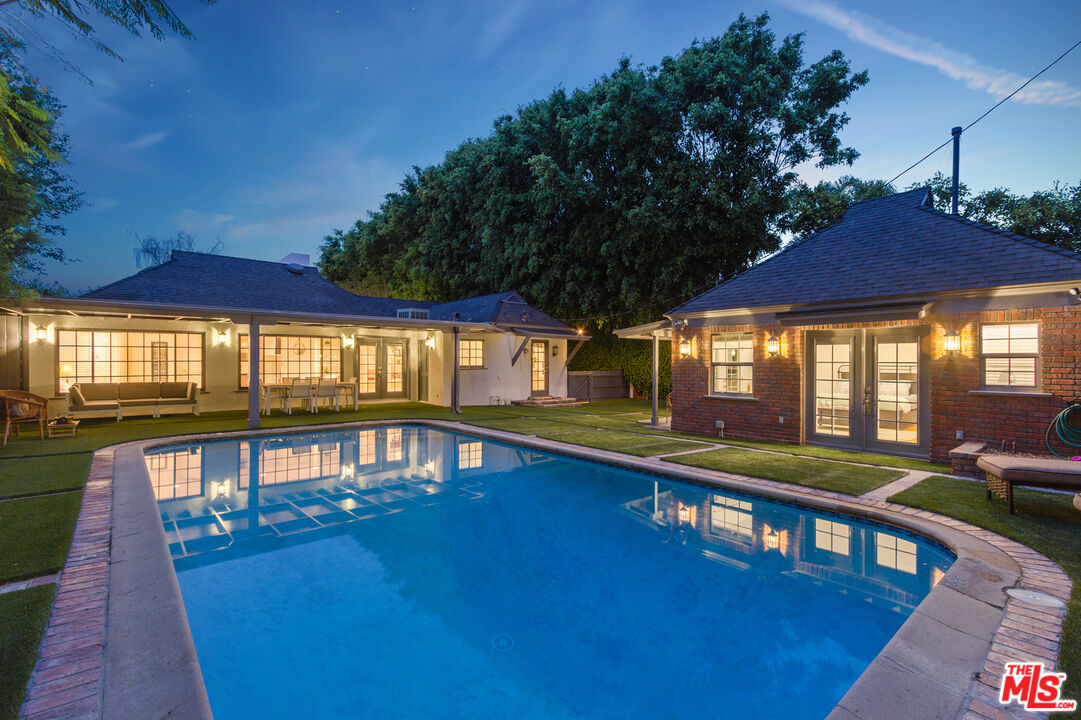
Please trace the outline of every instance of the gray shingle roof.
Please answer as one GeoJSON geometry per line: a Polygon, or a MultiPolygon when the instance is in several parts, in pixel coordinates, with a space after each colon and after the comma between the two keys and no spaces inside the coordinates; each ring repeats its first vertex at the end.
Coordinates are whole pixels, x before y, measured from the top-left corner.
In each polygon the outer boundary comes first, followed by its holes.
{"type": "Polygon", "coordinates": [[[675,314],[747,307],[834,302],[1057,281],[1081,280],[1081,255],[932,209],[928,187],[854,204],[839,222],[791,246],[764,262],[698,296],[669,312],[675,314]]]}
{"type": "Polygon", "coordinates": [[[86,299],[127,301],[136,303],[260,310],[270,312],[288,312],[375,317],[396,317],[399,308],[427,309],[433,320],[453,320],[455,311],[463,322],[514,323],[522,325],[521,312],[528,312],[530,324],[566,329],[566,325],[526,304],[519,294],[512,291],[443,303],[356,295],[321,277],[317,269],[310,267],[299,268],[296,273],[280,263],[174,250],[171,260],[82,295],[86,299]],[[506,319],[511,312],[514,320],[506,319]]]}

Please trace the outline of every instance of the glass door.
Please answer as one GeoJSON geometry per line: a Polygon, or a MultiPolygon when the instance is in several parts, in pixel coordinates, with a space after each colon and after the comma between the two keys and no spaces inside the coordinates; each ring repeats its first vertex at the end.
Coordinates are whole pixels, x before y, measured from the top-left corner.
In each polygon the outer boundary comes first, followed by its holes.
{"type": "Polygon", "coordinates": [[[867,341],[868,366],[871,370],[865,384],[865,391],[869,400],[866,416],[867,447],[894,453],[902,453],[927,449],[928,424],[926,374],[923,370],[925,362],[921,348],[922,337],[912,329],[868,330],[867,341]]]}
{"type": "Polygon", "coordinates": [[[384,375],[385,382],[383,397],[405,397],[405,360],[404,341],[384,341],[385,370],[384,375]]]}
{"type": "Polygon", "coordinates": [[[406,393],[406,358],[404,341],[355,338],[355,345],[358,391],[361,398],[376,399],[391,397],[404,397],[406,393]]]}
{"type": "Polygon", "coordinates": [[[531,372],[531,396],[545,396],[549,395],[548,384],[548,342],[541,340],[533,340],[531,346],[532,367],[531,372]]]}
{"type": "Polygon", "coordinates": [[[378,396],[378,342],[362,341],[358,339],[355,343],[358,391],[360,396],[370,398],[378,396]]]}
{"type": "Polygon", "coordinates": [[[859,399],[853,397],[853,389],[861,386],[859,371],[859,338],[856,333],[817,333],[812,336],[809,344],[807,421],[806,434],[808,441],[834,445],[857,446],[861,440],[858,423],[859,399]]]}

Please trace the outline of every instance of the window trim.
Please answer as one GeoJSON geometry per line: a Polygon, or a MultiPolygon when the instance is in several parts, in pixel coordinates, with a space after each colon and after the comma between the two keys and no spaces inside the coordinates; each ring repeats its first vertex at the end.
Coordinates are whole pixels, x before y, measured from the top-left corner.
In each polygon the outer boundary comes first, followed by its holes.
{"type": "Polygon", "coordinates": [[[467,370],[486,369],[486,361],[485,342],[483,338],[459,338],[458,369],[467,370]],[[462,350],[462,343],[480,343],[480,360],[479,364],[463,364],[463,360],[465,356],[462,350]]]}
{"type": "Polygon", "coordinates": [[[1007,394],[1033,394],[1042,392],[1042,376],[1041,345],[1043,336],[1042,325],[1039,321],[995,322],[980,323],[978,332],[979,378],[978,391],[984,391],[1007,394]],[[983,331],[986,326],[1036,325],[1036,341],[1037,349],[1035,353],[984,353],[983,348],[983,331]],[[995,359],[1034,358],[1034,385],[989,385],[986,381],[986,362],[988,358],[995,359]]]}
{"type": "Polygon", "coordinates": [[[754,398],[754,361],[755,333],[751,331],[730,331],[728,332],[715,332],[710,334],[709,353],[709,372],[707,397],[718,398],[754,398]],[[714,343],[716,337],[730,335],[749,336],[751,345],[751,362],[735,362],[723,361],[717,362],[713,361],[714,343]],[[751,374],[750,378],[751,386],[749,392],[718,390],[715,386],[715,370],[717,366],[749,367],[751,374]]]}
{"type": "MultiPolygon", "coordinates": [[[[195,335],[200,336],[201,340],[200,345],[202,353],[198,387],[200,393],[208,392],[206,384],[207,358],[206,331],[192,330],[150,329],[88,328],[84,327],[57,327],[53,345],[54,370],[53,375],[55,397],[63,397],[68,393],[60,391],[60,351],[61,345],[59,333],[64,332],[88,332],[92,333],[103,332],[109,333],[122,332],[126,334],[135,333],[165,333],[195,335]]],[[[124,381],[128,382],[142,382],[140,381],[124,381]]],[[[176,361],[174,357],[174,365],[176,361]]]]}

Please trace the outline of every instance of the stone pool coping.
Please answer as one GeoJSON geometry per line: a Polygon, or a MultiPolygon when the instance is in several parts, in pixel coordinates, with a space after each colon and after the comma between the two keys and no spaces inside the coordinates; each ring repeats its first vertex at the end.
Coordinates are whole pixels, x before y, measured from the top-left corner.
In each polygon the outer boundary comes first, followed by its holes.
{"type": "Polygon", "coordinates": [[[958,559],[829,714],[828,718],[964,719],[1036,717],[1018,707],[997,704],[997,690],[1005,662],[1036,660],[1056,669],[1065,608],[1051,609],[1028,604],[1006,595],[1005,588],[1025,586],[1068,601],[1072,584],[1061,568],[1032,549],[965,522],[902,505],[639,457],[454,422],[434,420],[381,420],[288,428],[154,438],[105,448],[95,453],[82,509],[22,714],[26,719],[167,717],[179,719],[212,717],[181,595],[143,454],[146,448],[183,442],[317,432],[348,428],[417,425],[447,430],[704,485],[725,488],[881,522],[916,532],[950,548],[958,559]]]}

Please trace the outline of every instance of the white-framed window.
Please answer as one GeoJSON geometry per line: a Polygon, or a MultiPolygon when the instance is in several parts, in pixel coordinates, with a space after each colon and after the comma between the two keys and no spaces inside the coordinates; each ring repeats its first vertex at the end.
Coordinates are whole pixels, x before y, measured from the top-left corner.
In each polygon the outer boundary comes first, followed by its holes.
{"type": "Polygon", "coordinates": [[[745,500],[714,494],[712,498],[710,512],[711,533],[719,535],[727,534],[736,536],[739,540],[748,541],[752,538],[753,528],[752,503],[745,500]]]}
{"type": "Polygon", "coordinates": [[[483,442],[462,442],[457,444],[458,456],[458,469],[462,470],[480,468],[483,463],[483,442]]]}
{"type": "MultiPolygon", "coordinates": [[[[279,383],[295,378],[340,378],[342,374],[341,337],[260,335],[260,371],[262,383],[279,383]]],[[[239,388],[248,388],[249,360],[249,335],[239,335],[239,388]]]]}
{"type": "Polygon", "coordinates": [[[483,340],[475,339],[459,339],[459,368],[480,368],[484,367],[484,344],[483,340]]]}
{"type": "Polygon", "coordinates": [[[983,324],[980,330],[981,383],[988,388],[1009,388],[1036,389],[1039,385],[1039,323],[1010,323],[1006,324],[983,324]]]}
{"type": "Polygon", "coordinates": [[[109,383],[132,382],[190,381],[202,387],[204,359],[204,333],[143,331],[72,330],[60,329],[57,333],[57,384],[59,392],[64,393],[75,383],[101,382],[109,383]]]}
{"type": "Polygon", "coordinates": [[[710,390],[712,394],[753,394],[753,332],[713,334],[711,340],[711,386],[710,390]]]}
{"type": "Polygon", "coordinates": [[[876,561],[878,565],[910,574],[917,574],[917,547],[914,542],[902,539],[886,533],[876,532],[876,561]]]}

